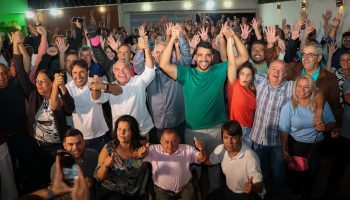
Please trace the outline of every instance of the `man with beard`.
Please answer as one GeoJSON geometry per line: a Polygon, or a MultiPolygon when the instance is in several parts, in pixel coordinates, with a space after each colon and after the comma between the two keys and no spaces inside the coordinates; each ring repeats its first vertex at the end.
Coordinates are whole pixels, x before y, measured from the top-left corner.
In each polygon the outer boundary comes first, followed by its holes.
{"type": "Polygon", "coordinates": [[[264,41],[260,40],[257,40],[252,43],[250,58],[249,62],[252,64],[257,71],[259,73],[263,74],[267,74],[268,68],[268,66],[265,58],[265,54],[264,52],[266,48],[266,44],[264,41]]]}
{"type": "MultiPolygon", "coordinates": [[[[185,138],[185,143],[193,145],[193,138],[196,137],[203,141],[209,154],[221,143],[220,132],[221,125],[227,118],[225,103],[224,89],[226,78],[233,83],[233,75],[234,65],[240,65],[248,60],[248,53],[244,45],[240,40],[228,26],[223,27],[223,32],[227,40],[227,48],[228,62],[212,65],[213,57],[213,50],[210,43],[201,41],[197,46],[194,58],[197,64],[195,68],[180,66],[170,63],[171,54],[175,41],[179,37],[181,30],[180,26],[175,26],[172,30],[172,36],[163,53],[160,60],[160,68],[173,79],[179,82],[182,86],[184,95],[186,123],[185,138]],[[234,57],[233,48],[233,43],[236,47],[238,52],[238,57],[234,57]]],[[[209,183],[209,192],[220,187],[220,170],[219,166],[215,166],[208,169],[209,183]]]]}
{"type": "MultiPolygon", "coordinates": [[[[160,58],[166,46],[166,43],[160,42],[155,44],[152,54],[153,63],[156,67],[155,72],[156,74],[153,80],[147,88],[148,107],[156,129],[156,134],[150,134],[150,143],[158,143],[162,132],[166,128],[176,129],[182,143],[184,143],[185,119],[184,102],[182,89],[180,84],[171,78],[159,68],[159,64],[160,58]]],[[[188,43],[187,43],[185,38],[180,34],[179,41],[179,45],[181,53],[181,63],[186,66],[190,66],[191,57],[188,43]]],[[[145,70],[145,66],[144,51],[139,49],[136,53],[133,61],[135,73],[140,74],[145,70]]],[[[140,27],[140,35],[142,35],[144,27],[140,27]]]]}

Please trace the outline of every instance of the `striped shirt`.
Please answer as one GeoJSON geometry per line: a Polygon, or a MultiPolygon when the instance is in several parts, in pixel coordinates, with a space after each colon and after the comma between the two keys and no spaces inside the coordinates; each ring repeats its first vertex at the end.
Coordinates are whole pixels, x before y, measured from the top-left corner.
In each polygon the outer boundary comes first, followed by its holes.
{"type": "Polygon", "coordinates": [[[256,99],[257,103],[254,121],[252,129],[250,135],[250,137],[255,143],[266,146],[275,146],[280,145],[279,130],[279,121],[281,109],[284,104],[291,99],[292,95],[293,87],[293,81],[285,81],[280,85],[276,88],[272,88],[269,83],[266,75],[256,74],[255,78],[256,94],[256,99]]]}

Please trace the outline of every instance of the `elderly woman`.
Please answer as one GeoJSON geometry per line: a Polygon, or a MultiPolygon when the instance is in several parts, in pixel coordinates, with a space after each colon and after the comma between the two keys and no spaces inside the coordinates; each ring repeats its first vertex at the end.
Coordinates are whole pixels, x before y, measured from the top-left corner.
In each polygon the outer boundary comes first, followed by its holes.
{"type": "Polygon", "coordinates": [[[282,107],[280,118],[279,127],[281,134],[281,145],[284,158],[287,162],[292,162],[292,156],[300,156],[308,158],[309,169],[301,172],[290,169],[288,171],[292,192],[295,195],[300,196],[304,199],[309,199],[312,190],[313,189],[307,186],[312,186],[319,165],[322,146],[324,137],[322,132],[329,132],[335,127],[335,120],[329,105],[326,103],[324,107],[323,115],[324,123],[313,124],[313,118],[315,110],[315,97],[317,89],[314,80],[308,75],[302,75],[294,82],[294,89],[293,98],[282,107]]]}
{"type": "Polygon", "coordinates": [[[140,142],[141,138],[140,134],[139,125],[135,118],[129,115],[120,116],[115,123],[115,130],[116,138],[105,145],[100,153],[98,160],[98,166],[96,172],[96,177],[99,182],[101,182],[101,188],[99,194],[99,199],[138,199],[142,181],[146,173],[146,166],[141,159],[136,158],[133,156],[134,150],[141,146],[140,142]]]}

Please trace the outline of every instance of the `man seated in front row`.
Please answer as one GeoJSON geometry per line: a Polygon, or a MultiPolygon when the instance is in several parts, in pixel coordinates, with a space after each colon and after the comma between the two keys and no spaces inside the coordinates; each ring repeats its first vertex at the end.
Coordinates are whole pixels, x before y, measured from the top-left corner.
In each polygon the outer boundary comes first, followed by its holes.
{"type": "MultiPolygon", "coordinates": [[[[86,177],[90,179],[90,183],[93,181],[94,177],[94,172],[96,168],[98,159],[98,153],[96,150],[92,149],[85,148],[85,143],[82,132],[77,129],[71,128],[70,130],[69,128],[63,138],[63,144],[64,150],[65,150],[73,154],[75,159],[77,163],[81,168],[85,176],[86,177]]],[[[52,181],[55,173],[55,162],[51,168],[51,179],[52,181]]]]}
{"type": "Polygon", "coordinates": [[[180,144],[180,139],[175,129],[165,129],[160,140],[160,144],[150,145],[148,154],[144,159],[145,162],[150,162],[152,165],[152,175],[156,199],[163,200],[173,199],[190,200],[195,199],[195,194],[193,186],[190,181],[192,177],[191,172],[189,167],[191,163],[202,163],[207,160],[207,155],[204,147],[204,143],[194,137],[194,141],[195,147],[199,150],[196,150],[193,146],[185,144],[180,144]]]}
{"type": "Polygon", "coordinates": [[[221,163],[222,170],[226,177],[226,186],[212,192],[207,199],[225,199],[230,200],[232,199],[249,200],[257,199],[257,194],[262,192],[263,188],[263,179],[260,167],[260,162],[258,157],[254,151],[243,143],[242,142],[242,129],[239,123],[233,119],[223,124],[221,130],[222,144],[216,147],[213,153],[210,154],[209,159],[205,164],[213,165],[221,163]]]}

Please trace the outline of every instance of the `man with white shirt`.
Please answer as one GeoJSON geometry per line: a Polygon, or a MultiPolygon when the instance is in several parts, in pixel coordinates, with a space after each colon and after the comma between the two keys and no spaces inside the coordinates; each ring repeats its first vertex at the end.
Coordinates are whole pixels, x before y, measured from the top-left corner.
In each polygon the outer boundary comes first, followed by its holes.
{"type": "MultiPolygon", "coordinates": [[[[95,88],[94,89],[95,85],[101,83],[101,80],[90,83],[90,87],[93,91],[92,96],[93,101],[99,104],[109,101],[111,107],[112,113],[112,122],[114,123],[120,116],[125,115],[130,115],[136,118],[138,122],[140,127],[140,131],[142,136],[148,136],[149,131],[154,127],[152,120],[146,106],[146,89],[155,76],[155,69],[153,65],[151,57],[151,53],[147,43],[148,39],[146,38],[139,38],[139,42],[143,43],[143,47],[141,48],[145,50],[146,62],[146,67],[142,74],[131,77],[131,73],[132,69],[131,64],[128,60],[123,59],[119,59],[113,66],[113,73],[116,79],[115,83],[121,86],[123,93],[117,96],[105,93],[95,88]]],[[[116,126],[113,124],[113,128],[116,126]]]]}
{"type": "MultiPolygon", "coordinates": [[[[105,133],[109,130],[104,117],[102,108],[102,104],[96,104],[91,101],[91,91],[88,86],[88,64],[83,60],[78,60],[73,62],[71,72],[72,76],[72,80],[66,84],[66,87],[69,92],[74,100],[75,104],[75,110],[72,114],[73,124],[75,128],[79,130],[83,133],[87,149],[88,148],[94,149],[99,152],[108,140],[108,135],[105,133]]],[[[120,89],[119,93],[122,91],[120,89]]]]}

